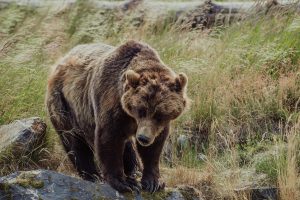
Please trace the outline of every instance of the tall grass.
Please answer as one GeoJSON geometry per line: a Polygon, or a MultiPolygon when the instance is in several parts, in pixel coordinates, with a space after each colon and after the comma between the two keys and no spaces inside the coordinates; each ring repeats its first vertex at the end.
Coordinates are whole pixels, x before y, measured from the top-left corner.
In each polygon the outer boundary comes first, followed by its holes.
{"type": "MultiPolygon", "coordinates": [[[[294,163],[289,159],[285,159],[281,157],[287,157],[288,151],[283,151],[288,144],[286,141],[290,130],[299,120],[299,67],[300,39],[297,35],[299,34],[299,15],[291,11],[282,11],[278,13],[271,12],[266,16],[255,16],[245,21],[236,23],[229,27],[212,29],[209,33],[193,31],[187,32],[171,27],[167,27],[157,33],[152,24],[145,24],[137,30],[131,30],[125,29],[119,32],[119,37],[113,36],[106,39],[116,44],[122,42],[124,38],[137,38],[147,42],[156,48],[164,61],[177,71],[182,71],[188,74],[189,80],[189,95],[193,101],[192,108],[173,125],[177,134],[191,134],[192,138],[190,146],[180,158],[172,156],[178,169],[179,176],[191,177],[188,169],[182,171],[182,166],[192,167],[199,170],[199,174],[201,178],[201,169],[210,169],[212,187],[219,196],[238,199],[245,198],[250,198],[248,194],[237,194],[236,189],[244,186],[249,187],[264,185],[271,185],[283,188],[282,184],[290,182],[281,178],[281,175],[293,183],[292,193],[285,196],[281,194],[281,199],[292,199],[299,190],[299,180],[296,175],[299,170],[299,162],[294,163]],[[206,156],[204,161],[198,157],[203,151],[206,156]],[[293,174],[293,176],[282,175],[282,170],[293,174]],[[192,153],[196,146],[197,152],[192,153]],[[289,169],[290,165],[295,166],[289,169]]],[[[190,181],[192,185],[197,176],[190,181]]],[[[293,154],[297,154],[297,150],[292,150],[293,154]]],[[[297,142],[300,138],[294,138],[297,142]]]]}
{"type": "MultiPolygon", "coordinates": [[[[141,40],[148,43],[156,49],[164,62],[178,72],[184,72],[189,76],[188,94],[192,100],[191,109],[173,123],[170,141],[172,148],[168,156],[168,162],[164,163],[165,169],[164,178],[169,185],[188,184],[195,186],[209,199],[219,198],[245,199],[249,198],[248,194],[236,193],[237,188],[264,185],[278,186],[281,199],[296,199],[299,195],[299,126],[298,128],[300,94],[299,90],[300,16],[292,10],[272,12],[266,15],[254,15],[243,21],[237,22],[229,26],[219,27],[203,31],[183,30],[172,25],[172,13],[164,20],[157,22],[133,24],[140,13],[136,11],[124,16],[120,13],[97,9],[81,1],[72,8],[58,13],[50,9],[45,16],[41,10],[34,11],[30,18],[22,17],[23,25],[19,23],[0,40],[1,44],[10,39],[16,38],[14,45],[10,47],[4,55],[0,55],[0,91],[2,95],[0,103],[0,124],[7,123],[13,119],[35,115],[45,116],[43,103],[48,67],[65,51],[77,44],[93,42],[101,42],[117,45],[129,39],[141,40]],[[179,151],[177,141],[178,135],[187,135],[190,139],[179,151]],[[55,38],[59,38],[54,56],[52,49],[48,50],[55,38]],[[48,34],[50,24],[56,31],[48,34]],[[32,30],[31,28],[36,21],[41,23],[32,30]],[[32,56],[25,62],[27,55],[32,56]],[[27,37],[17,37],[23,34],[27,37]],[[174,179],[174,172],[178,178],[174,179]],[[34,49],[33,53],[28,50],[34,49]]],[[[64,171],[69,168],[63,153],[55,153],[51,158],[47,157],[48,163],[54,163],[49,168],[64,171]],[[54,162],[55,158],[59,158],[59,162],[54,162]]],[[[61,152],[55,147],[59,145],[52,129],[47,136],[54,150],[50,148],[46,151],[61,152]]],[[[12,13],[17,7],[6,9],[4,13],[12,13]]],[[[18,15],[12,14],[12,19],[19,18],[19,10],[18,15]]],[[[0,28],[5,27],[8,24],[0,24],[0,28]]]]}
{"type": "Polygon", "coordinates": [[[278,180],[278,184],[280,191],[280,195],[281,199],[299,199],[300,197],[300,174],[299,176],[300,166],[299,160],[300,158],[299,127],[299,122],[288,132],[287,139],[287,148],[284,153],[282,151],[283,161],[280,167],[279,166],[278,180]]]}

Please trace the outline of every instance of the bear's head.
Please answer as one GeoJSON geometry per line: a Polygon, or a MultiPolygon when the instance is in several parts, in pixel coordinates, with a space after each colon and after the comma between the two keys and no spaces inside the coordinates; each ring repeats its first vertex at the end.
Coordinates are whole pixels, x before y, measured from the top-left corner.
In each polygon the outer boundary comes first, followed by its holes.
{"type": "Polygon", "coordinates": [[[188,99],[186,95],[187,78],[185,74],[181,73],[177,75],[170,71],[160,71],[144,72],[138,73],[132,70],[127,70],[124,75],[125,82],[124,85],[124,92],[121,101],[122,106],[126,113],[136,120],[137,126],[136,138],[139,143],[144,146],[148,146],[152,144],[156,138],[172,120],[176,119],[185,109],[187,107],[188,99]]]}

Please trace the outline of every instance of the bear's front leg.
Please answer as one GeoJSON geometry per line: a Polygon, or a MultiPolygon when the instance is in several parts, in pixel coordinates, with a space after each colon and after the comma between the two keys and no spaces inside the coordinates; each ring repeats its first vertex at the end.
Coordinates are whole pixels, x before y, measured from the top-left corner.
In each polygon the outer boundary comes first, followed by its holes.
{"type": "Polygon", "coordinates": [[[161,189],[164,189],[165,185],[163,182],[159,182],[160,173],[159,172],[159,161],[160,157],[163,147],[164,144],[169,132],[169,126],[164,129],[160,135],[156,137],[155,141],[149,146],[143,146],[139,144],[137,145],[138,151],[142,160],[143,164],[143,175],[141,181],[142,187],[143,189],[152,193],[157,191],[161,189]]]}
{"type": "Polygon", "coordinates": [[[125,140],[119,137],[117,137],[112,134],[102,132],[101,134],[96,134],[96,152],[97,158],[100,162],[103,176],[106,181],[114,188],[120,192],[126,192],[139,191],[139,183],[131,178],[125,176],[124,172],[123,161],[123,155],[125,144],[125,140]]]}

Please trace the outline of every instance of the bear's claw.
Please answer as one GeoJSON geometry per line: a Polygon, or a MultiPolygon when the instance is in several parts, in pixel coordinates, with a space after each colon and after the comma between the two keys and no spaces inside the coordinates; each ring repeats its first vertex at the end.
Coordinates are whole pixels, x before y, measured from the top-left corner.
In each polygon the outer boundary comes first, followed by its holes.
{"type": "Polygon", "coordinates": [[[126,181],[129,186],[130,187],[134,190],[132,191],[136,191],[139,192],[142,188],[141,184],[133,177],[129,177],[131,176],[127,177],[126,176],[126,181]]]}
{"type": "Polygon", "coordinates": [[[149,179],[147,180],[143,180],[141,181],[142,187],[142,189],[151,193],[153,193],[157,191],[162,190],[165,188],[165,183],[161,183],[157,180],[153,179],[149,179]]]}
{"type": "Polygon", "coordinates": [[[135,191],[138,192],[140,191],[139,186],[139,185],[136,180],[135,183],[133,179],[129,180],[127,177],[126,180],[123,178],[115,178],[109,177],[111,178],[107,179],[109,184],[115,189],[120,192],[131,192],[135,191]]]}

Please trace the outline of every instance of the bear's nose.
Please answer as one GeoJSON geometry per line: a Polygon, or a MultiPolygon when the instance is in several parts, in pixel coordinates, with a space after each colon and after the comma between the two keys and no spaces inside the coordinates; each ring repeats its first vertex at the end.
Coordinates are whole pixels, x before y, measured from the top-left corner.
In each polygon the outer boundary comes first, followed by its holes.
{"type": "Polygon", "coordinates": [[[143,135],[139,135],[137,138],[139,141],[140,142],[144,144],[148,144],[150,142],[150,138],[148,138],[148,137],[143,135]]]}

